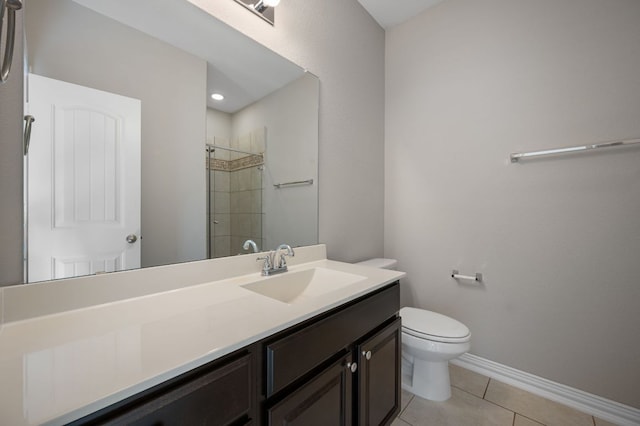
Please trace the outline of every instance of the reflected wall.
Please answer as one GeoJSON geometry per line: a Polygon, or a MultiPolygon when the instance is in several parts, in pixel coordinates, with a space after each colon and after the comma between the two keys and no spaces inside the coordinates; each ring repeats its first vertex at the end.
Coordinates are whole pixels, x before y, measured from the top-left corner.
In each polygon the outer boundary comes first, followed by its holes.
{"type": "Polygon", "coordinates": [[[26,12],[26,32],[29,65],[32,73],[138,99],[142,101],[142,194],[141,205],[142,267],[202,259],[206,257],[206,182],[202,159],[206,105],[206,62],[203,60],[81,6],[70,0],[29,0],[26,12]]]}

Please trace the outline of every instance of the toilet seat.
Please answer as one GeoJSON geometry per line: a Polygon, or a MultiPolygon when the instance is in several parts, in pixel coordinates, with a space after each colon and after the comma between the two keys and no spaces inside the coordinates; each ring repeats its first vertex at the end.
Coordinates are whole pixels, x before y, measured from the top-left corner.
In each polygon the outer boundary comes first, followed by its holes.
{"type": "Polygon", "coordinates": [[[439,343],[449,343],[453,344],[458,343],[465,343],[470,341],[470,334],[465,337],[461,338],[452,338],[440,336],[436,336],[417,332],[408,328],[403,327],[402,332],[420,339],[427,340],[439,343]]]}
{"type": "Polygon", "coordinates": [[[402,318],[402,331],[415,337],[436,342],[451,343],[464,343],[470,341],[471,334],[469,330],[465,325],[454,319],[447,316],[426,310],[408,307],[404,307],[399,311],[402,318]]]}

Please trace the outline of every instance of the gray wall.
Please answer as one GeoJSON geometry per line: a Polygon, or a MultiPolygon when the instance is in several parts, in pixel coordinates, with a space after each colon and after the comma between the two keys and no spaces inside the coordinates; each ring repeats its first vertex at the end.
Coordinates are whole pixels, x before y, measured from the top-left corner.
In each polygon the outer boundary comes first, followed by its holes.
{"type": "MultiPolygon", "coordinates": [[[[23,165],[22,131],[23,123],[23,77],[22,38],[17,36],[16,40],[12,70],[7,82],[0,85],[0,228],[2,235],[0,239],[0,286],[14,284],[23,280],[23,255],[22,251],[23,229],[23,208],[23,185],[22,181],[23,165]]],[[[19,11],[16,15],[18,35],[22,32],[23,12],[19,11]]],[[[2,42],[5,43],[5,31],[3,27],[2,42]]]]}
{"type": "Polygon", "coordinates": [[[233,135],[242,136],[254,130],[266,127],[266,143],[265,166],[263,176],[262,209],[264,213],[263,228],[263,245],[261,249],[274,249],[283,242],[295,247],[315,244],[318,240],[317,224],[318,220],[318,123],[319,83],[318,78],[310,74],[305,74],[298,79],[234,114],[232,119],[233,135]],[[309,186],[300,186],[277,189],[272,185],[279,183],[313,178],[314,184],[309,186]]]}
{"type": "Polygon", "coordinates": [[[622,148],[607,152],[509,164],[509,153],[627,138],[640,138],[640,2],[633,0],[486,0],[448,0],[410,21],[386,32],[386,169],[385,255],[397,258],[409,277],[403,282],[403,302],[447,314],[467,324],[472,332],[472,353],[640,409],[640,339],[640,288],[637,269],[640,258],[640,148],[622,148]],[[457,283],[448,276],[453,268],[469,275],[479,271],[485,274],[485,285],[457,283]]]}
{"type": "Polygon", "coordinates": [[[328,256],[335,260],[352,261],[383,255],[384,185],[384,32],[356,0],[284,1],[276,8],[275,27],[254,16],[240,5],[230,1],[189,0],[238,30],[317,75],[320,79],[319,176],[319,241],[327,244],[328,256]]]}
{"type": "Polygon", "coordinates": [[[29,0],[27,16],[27,38],[29,63],[33,73],[142,100],[142,195],[141,199],[142,247],[142,267],[206,258],[206,220],[204,150],[206,126],[206,62],[171,46],[102,16],[69,0],[29,0]]]}

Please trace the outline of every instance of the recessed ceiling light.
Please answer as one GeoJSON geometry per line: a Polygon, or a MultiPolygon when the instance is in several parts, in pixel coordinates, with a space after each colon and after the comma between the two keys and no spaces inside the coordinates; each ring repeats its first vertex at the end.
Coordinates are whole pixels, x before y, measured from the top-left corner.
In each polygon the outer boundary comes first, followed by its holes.
{"type": "Polygon", "coordinates": [[[218,101],[220,101],[224,99],[224,96],[221,94],[217,93],[213,93],[211,96],[212,99],[218,101]]]}

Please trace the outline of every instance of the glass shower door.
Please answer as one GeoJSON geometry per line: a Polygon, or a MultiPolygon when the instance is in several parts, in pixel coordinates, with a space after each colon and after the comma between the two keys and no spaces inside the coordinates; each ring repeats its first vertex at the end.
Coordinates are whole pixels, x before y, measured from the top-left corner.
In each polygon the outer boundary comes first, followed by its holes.
{"type": "Polygon", "coordinates": [[[256,154],[213,145],[207,145],[207,170],[208,180],[207,184],[208,232],[208,258],[214,258],[246,253],[242,246],[245,240],[252,239],[261,250],[263,243],[263,181],[264,159],[262,154],[256,154]]]}

